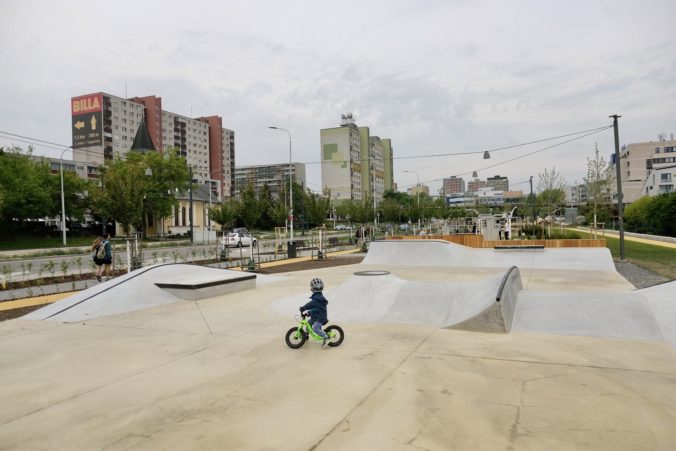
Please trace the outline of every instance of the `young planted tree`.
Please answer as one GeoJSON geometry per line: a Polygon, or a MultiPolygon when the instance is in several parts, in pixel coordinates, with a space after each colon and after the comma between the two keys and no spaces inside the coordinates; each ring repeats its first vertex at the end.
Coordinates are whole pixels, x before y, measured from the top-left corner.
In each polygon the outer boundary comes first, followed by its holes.
{"type": "Polygon", "coordinates": [[[539,174],[539,179],[537,187],[539,194],[537,198],[539,204],[544,207],[548,215],[553,215],[556,209],[564,204],[565,200],[565,193],[564,189],[565,181],[562,175],[553,167],[551,171],[545,169],[544,172],[539,174]]]}
{"type": "Polygon", "coordinates": [[[595,155],[593,159],[587,158],[587,173],[583,180],[586,185],[588,204],[593,214],[593,223],[597,224],[597,215],[599,206],[606,203],[609,199],[610,181],[605,175],[607,163],[603,157],[599,153],[598,146],[596,143],[595,148],[595,155]]]}

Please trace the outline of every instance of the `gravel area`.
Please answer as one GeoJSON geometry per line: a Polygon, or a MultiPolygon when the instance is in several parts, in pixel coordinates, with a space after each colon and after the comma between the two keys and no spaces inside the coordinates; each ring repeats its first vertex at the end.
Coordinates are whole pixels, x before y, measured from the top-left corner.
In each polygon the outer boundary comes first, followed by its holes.
{"type": "Polygon", "coordinates": [[[669,281],[667,278],[640,267],[632,263],[615,261],[614,263],[616,269],[624,278],[638,289],[645,288],[669,281]]]}

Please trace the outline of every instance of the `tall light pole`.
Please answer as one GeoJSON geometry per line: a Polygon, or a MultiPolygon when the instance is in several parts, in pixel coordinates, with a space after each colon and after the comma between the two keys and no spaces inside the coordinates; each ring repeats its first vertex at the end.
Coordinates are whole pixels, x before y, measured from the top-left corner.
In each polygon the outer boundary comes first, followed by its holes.
{"type": "Polygon", "coordinates": [[[420,189],[419,174],[417,173],[418,172],[405,170],[404,172],[409,173],[414,173],[417,177],[417,203],[419,207],[419,195],[420,189]]]}
{"type": "Polygon", "coordinates": [[[63,156],[64,152],[73,148],[70,146],[62,150],[60,157],[60,174],[61,196],[61,204],[62,210],[61,214],[62,218],[62,236],[63,246],[66,246],[67,243],[66,234],[65,204],[64,182],[63,167],[63,156]]]}
{"type": "Polygon", "coordinates": [[[290,220],[290,237],[289,244],[294,242],[293,234],[294,234],[293,201],[293,189],[292,185],[293,181],[293,175],[292,152],[292,142],[291,133],[287,129],[279,127],[273,126],[269,126],[268,129],[280,130],[284,131],[288,134],[289,138],[289,195],[290,201],[289,199],[290,210],[289,214],[290,220]]]}

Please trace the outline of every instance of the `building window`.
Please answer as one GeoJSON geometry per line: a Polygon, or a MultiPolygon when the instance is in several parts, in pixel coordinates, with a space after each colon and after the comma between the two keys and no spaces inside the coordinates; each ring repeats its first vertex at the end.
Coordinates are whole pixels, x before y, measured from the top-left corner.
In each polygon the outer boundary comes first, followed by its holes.
{"type": "Polygon", "coordinates": [[[667,182],[671,181],[671,174],[669,173],[664,173],[660,175],[660,181],[663,182],[667,182]]]}

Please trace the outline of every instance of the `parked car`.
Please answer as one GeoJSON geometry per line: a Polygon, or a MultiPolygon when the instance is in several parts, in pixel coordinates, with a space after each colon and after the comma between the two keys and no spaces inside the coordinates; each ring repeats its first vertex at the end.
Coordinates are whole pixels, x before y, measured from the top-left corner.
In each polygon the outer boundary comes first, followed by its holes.
{"type": "Polygon", "coordinates": [[[351,228],[350,226],[343,224],[337,224],[334,229],[335,230],[347,230],[351,228]]]}
{"type": "Polygon", "coordinates": [[[252,237],[249,233],[243,232],[233,232],[229,233],[223,237],[221,242],[223,246],[232,247],[247,247],[253,245],[255,246],[257,242],[256,238],[252,237]]]}

